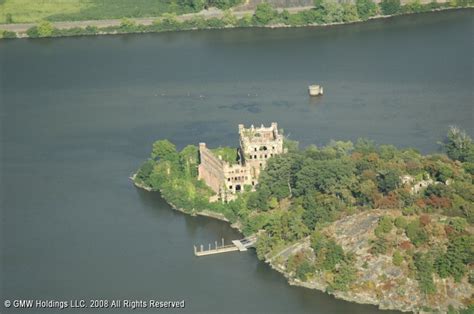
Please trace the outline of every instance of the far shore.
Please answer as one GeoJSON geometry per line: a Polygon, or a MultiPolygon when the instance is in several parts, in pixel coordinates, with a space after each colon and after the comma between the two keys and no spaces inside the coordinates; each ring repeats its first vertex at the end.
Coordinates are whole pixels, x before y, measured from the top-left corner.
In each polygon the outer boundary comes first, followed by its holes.
{"type": "MultiPolygon", "coordinates": [[[[98,27],[98,32],[91,34],[77,34],[67,35],[69,34],[54,35],[46,38],[80,36],[103,35],[137,34],[146,33],[187,31],[217,29],[254,28],[269,28],[273,29],[284,28],[309,27],[324,27],[362,23],[375,20],[393,18],[399,16],[438,12],[451,10],[474,9],[474,5],[465,7],[443,7],[421,12],[409,13],[401,13],[390,15],[378,15],[370,17],[368,20],[360,20],[348,22],[338,22],[322,24],[315,23],[311,23],[299,25],[290,25],[282,23],[263,25],[251,25],[247,26],[231,25],[227,25],[223,27],[193,27],[180,29],[176,29],[153,31],[148,30],[142,31],[126,31],[119,29],[110,30],[110,28],[116,28],[120,27],[122,20],[117,19],[111,20],[71,21],[72,22],[56,22],[52,23],[54,28],[60,30],[65,30],[77,28],[94,27],[98,27]]],[[[0,31],[4,31],[13,32],[17,38],[29,38],[26,30],[38,25],[35,23],[28,23],[24,24],[0,24],[0,31]]],[[[196,13],[187,14],[176,16],[176,21],[181,22],[188,21],[195,17],[201,17],[205,19],[219,18],[223,18],[223,11],[215,9],[203,11],[196,13]]],[[[162,19],[161,18],[143,18],[129,19],[139,26],[149,26],[162,19]]],[[[296,13],[314,8],[315,7],[300,7],[277,9],[278,13],[286,10],[290,13],[296,13]]],[[[254,11],[239,11],[232,14],[237,18],[242,18],[254,14],[254,11]]],[[[11,38],[2,38],[6,40],[11,38]]]]}

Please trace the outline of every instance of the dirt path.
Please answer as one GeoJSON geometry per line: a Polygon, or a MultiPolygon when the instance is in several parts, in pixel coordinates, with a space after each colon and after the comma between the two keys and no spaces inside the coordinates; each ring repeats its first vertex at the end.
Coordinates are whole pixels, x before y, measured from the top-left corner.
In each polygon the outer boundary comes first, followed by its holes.
{"type": "MultiPolygon", "coordinates": [[[[67,29],[77,27],[95,26],[98,27],[119,26],[121,22],[121,19],[110,19],[106,20],[93,20],[81,21],[59,22],[54,22],[53,26],[59,29],[67,29]]],[[[219,18],[223,17],[223,11],[213,8],[196,13],[186,14],[177,16],[177,21],[183,21],[191,19],[191,18],[200,16],[206,19],[213,18],[219,18]]],[[[0,24],[0,29],[19,33],[23,33],[36,24],[37,23],[24,23],[22,24],[0,24]]],[[[137,24],[150,25],[155,21],[160,19],[160,17],[149,17],[147,18],[132,18],[137,24]]],[[[291,13],[295,13],[313,8],[311,5],[306,7],[297,7],[287,8],[285,9],[291,13]]],[[[248,14],[252,15],[255,11],[238,11],[233,13],[238,19],[248,14]]],[[[280,12],[284,9],[277,9],[280,12]]]]}

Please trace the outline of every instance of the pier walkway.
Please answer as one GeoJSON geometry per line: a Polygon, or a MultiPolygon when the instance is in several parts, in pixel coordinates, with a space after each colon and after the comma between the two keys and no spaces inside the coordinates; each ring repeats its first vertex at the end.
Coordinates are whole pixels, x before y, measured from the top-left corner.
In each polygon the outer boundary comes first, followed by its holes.
{"type": "Polygon", "coordinates": [[[200,250],[194,245],[194,254],[197,256],[202,256],[211,255],[230,252],[237,251],[247,251],[248,247],[254,247],[257,239],[256,235],[253,235],[246,238],[239,240],[232,240],[232,244],[225,245],[223,238],[220,247],[215,240],[215,245],[213,249],[209,243],[208,248],[209,249],[205,250],[203,245],[200,245],[200,250]]]}

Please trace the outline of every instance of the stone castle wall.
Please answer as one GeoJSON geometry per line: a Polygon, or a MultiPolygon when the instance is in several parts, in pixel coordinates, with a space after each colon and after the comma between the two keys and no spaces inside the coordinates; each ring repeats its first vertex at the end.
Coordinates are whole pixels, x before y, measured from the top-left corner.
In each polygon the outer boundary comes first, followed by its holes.
{"type": "Polygon", "coordinates": [[[224,162],[216,157],[211,151],[207,148],[205,143],[200,143],[199,146],[200,159],[200,163],[198,169],[198,179],[204,180],[204,181],[214,192],[219,193],[222,185],[225,181],[224,172],[224,162]]]}
{"type": "Polygon", "coordinates": [[[283,153],[283,137],[278,131],[277,123],[273,123],[268,128],[263,126],[256,128],[252,125],[250,128],[246,129],[243,125],[239,125],[240,147],[238,151],[239,155],[239,164],[230,164],[222,159],[220,156],[215,156],[213,152],[207,148],[205,143],[199,143],[200,162],[198,178],[203,180],[220,198],[229,200],[235,198],[235,193],[243,192],[246,185],[253,187],[258,183],[258,179],[261,170],[265,168],[267,160],[277,154],[283,153]]]}

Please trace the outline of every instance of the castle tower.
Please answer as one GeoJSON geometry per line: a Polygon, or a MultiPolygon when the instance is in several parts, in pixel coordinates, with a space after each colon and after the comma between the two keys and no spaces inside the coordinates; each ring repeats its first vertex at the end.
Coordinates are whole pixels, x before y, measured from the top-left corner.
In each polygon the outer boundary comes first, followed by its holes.
{"type": "Polygon", "coordinates": [[[264,169],[269,158],[284,152],[283,147],[283,135],[279,133],[277,123],[273,122],[270,127],[266,127],[262,124],[261,126],[256,128],[252,125],[247,129],[241,124],[239,125],[240,147],[240,151],[242,162],[246,167],[248,167],[253,179],[257,180],[260,174],[260,171],[264,169]]]}

